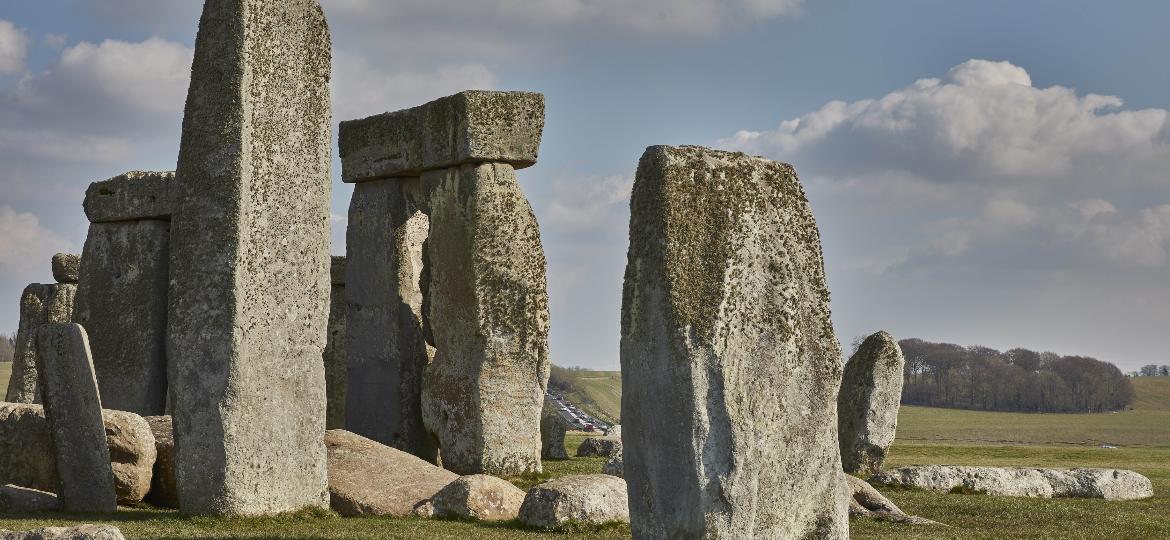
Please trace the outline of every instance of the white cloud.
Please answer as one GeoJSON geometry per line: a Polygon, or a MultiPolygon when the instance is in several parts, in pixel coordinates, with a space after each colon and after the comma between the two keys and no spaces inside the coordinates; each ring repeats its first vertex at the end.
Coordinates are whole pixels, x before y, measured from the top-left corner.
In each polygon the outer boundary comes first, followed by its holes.
{"type": "Polygon", "coordinates": [[[590,176],[558,179],[554,183],[554,192],[548,211],[550,225],[568,232],[598,233],[598,229],[625,229],[628,221],[628,207],[634,178],[623,174],[605,177],[590,176]]]}
{"type": "Polygon", "coordinates": [[[28,38],[21,30],[8,21],[0,19],[0,74],[9,73],[15,73],[23,70],[27,51],[28,38]]]}
{"type": "Polygon", "coordinates": [[[68,43],[68,35],[51,33],[45,35],[42,42],[49,48],[58,50],[64,48],[68,43]]]}
{"type": "Polygon", "coordinates": [[[50,259],[54,253],[71,251],[74,247],[72,243],[60,235],[42,226],[36,216],[30,213],[18,212],[8,205],[0,205],[0,246],[0,280],[7,283],[0,284],[17,288],[34,281],[50,280],[50,259]]]}
{"type": "Polygon", "coordinates": [[[471,64],[441,67],[428,71],[420,71],[406,68],[391,70],[376,66],[365,58],[338,51],[334,56],[332,85],[334,120],[339,121],[360,118],[419,105],[440,97],[470,89],[490,90],[496,87],[497,79],[490,69],[480,64],[471,64]]]}
{"type": "Polygon", "coordinates": [[[0,155],[15,156],[25,159],[77,162],[109,163],[127,159],[132,153],[132,143],[125,138],[83,135],[43,130],[20,130],[0,129],[0,155]]]}

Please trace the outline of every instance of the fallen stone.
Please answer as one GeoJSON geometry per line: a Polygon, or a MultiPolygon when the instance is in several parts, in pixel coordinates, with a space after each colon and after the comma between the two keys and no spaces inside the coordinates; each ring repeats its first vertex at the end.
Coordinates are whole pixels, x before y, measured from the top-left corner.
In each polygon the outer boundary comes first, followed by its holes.
{"type": "Polygon", "coordinates": [[[545,258],[536,219],[510,165],[481,164],[424,173],[421,180],[426,189],[432,227],[426,245],[428,276],[428,323],[436,353],[423,378],[422,409],[426,426],[439,442],[444,467],[462,474],[485,473],[504,477],[542,472],[540,422],[550,368],[548,342],[549,321],[545,258]]]}
{"type": "Polygon", "coordinates": [[[413,108],[340,123],[339,148],[343,169],[343,181],[352,183],[399,176],[416,176],[427,171],[444,169],[477,162],[505,163],[519,169],[536,164],[544,123],[544,98],[541,94],[525,92],[466,91],[413,108]]]}
{"type": "Polygon", "coordinates": [[[624,478],[624,464],[623,453],[619,447],[617,451],[611,454],[609,458],[603,466],[602,472],[605,474],[624,478]]]}
{"type": "Polygon", "coordinates": [[[74,304],[77,288],[76,284],[31,284],[23,290],[20,304],[18,330],[15,339],[15,352],[5,401],[13,403],[39,403],[41,399],[38,383],[36,337],[37,330],[45,324],[71,322],[74,312],[74,304]]]}
{"type": "Polygon", "coordinates": [[[841,378],[840,352],[830,319],[819,232],[797,175],[790,165],[744,155],[695,147],[649,147],[639,163],[631,201],[630,244],[624,286],[621,349],[622,377],[622,422],[630,426],[630,436],[623,435],[624,477],[629,483],[631,525],[635,538],[735,537],[749,530],[757,539],[847,538],[848,516],[837,441],[836,398],[841,378]]]}
{"type": "Polygon", "coordinates": [[[119,503],[129,505],[143,501],[151,489],[154,466],[157,460],[156,442],[150,424],[141,416],[127,411],[103,411],[103,420],[115,483],[115,488],[119,503]]]}
{"type": "Polygon", "coordinates": [[[44,409],[55,452],[58,475],[58,494],[62,510],[70,512],[113,512],[117,510],[117,497],[111,465],[111,453],[106,441],[102,410],[85,330],[79,324],[48,324],[37,330],[38,369],[42,386],[44,409]]]}
{"type": "Polygon", "coordinates": [[[165,508],[180,509],[175,474],[175,451],[173,435],[172,418],[168,416],[150,416],[143,419],[148,423],[154,439],[156,454],[156,458],[152,473],[150,489],[145,500],[156,506],[165,508]]]}
{"type": "Polygon", "coordinates": [[[131,171],[110,179],[92,183],[87,190],[83,204],[86,215],[91,223],[104,223],[147,219],[158,220],[169,220],[174,210],[175,202],[172,198],[172,189],[175,176],[174,172],[161,172],[131,171]]]}
{"type": "Polygon", "coordinates": [[[81,256],[74,254],[69,254],[59,253],[54,255],[51,261],[52,271],[54,278],[57,283],[69,283],[76,284],[78,281],[81,262],[81,256]]]}
{"type": "Polygon", "coordinates": [[[87,525],[72,527],[52,527],[23,532],[16,532],[0,530],[0,540],[125,540],[119,529],[111,525],[87,525]]]}
{"type": "Polygon", "coordinates": [[[403,517],[411,515],[416,506],[430,499],[459,476],[405,452],[343,430],[330,430],[325,433],[325,443],[328,450],[329,484],[330,503],[333,510],[344,516],[379,515],[403,517]]]}
{"type": "Polygon", "coordinates": [[[904,358],[897,341],[887,332],[877,332],[866,339],[846,365],[838,398],[838,435],[844,472],[869,476],[881,470],[890,446],[894,442],[903,384],[904,358]]]}
{"type": "Polygon", "coordinates": [[[862,479],[851,476],[845,475],[848,489],[850,493],[849,502],[849,513],[851,517],[861,517],[912,525],[943,525],[935,521],[915,516],[908,515],[892,502],[862,479]]]}
{"type": "Polygon", "coordinates": [[[1049,498],[1090,498],[1112,500],[1132,500],[1153,497],[1152,482],[1146,477],[1133,471],[1118,469],[1086,468],[1062,469],[978,467],[932,465],[905,467],[880,472],[870,479],[875,483],[901,487],[923,489],[943,493],[972,493],[1001,496],[1049,498]]]}
{"type": "Polygon", "coordinates": [[[621,438],[603,437],[596,438],[587,438],[577,447],[576,454],[577,457],[610,456],[622,452],[622,442],[621,438]]]}
{"type": "Polygon", "coordinates": [[[542,446],[541,455],[542,459],[554,459],[559,460],[568,459],[565,447],[565,434],[568,428],[567,423],[556,408],[546,399],[542,409],[541,423],[540,427],[542,446]]]}
{"type": "Polygon", "coordinates": [[[346,429],[346,392],[347,388],[346,313],[345,283],[346,257],[333,256],[331,267],[331,286],[329,316],[327,331],[327,339],[323,355],[326,383],[327,409],[326,416],[326,429],[346,429]]]}
{"type": "Polygon", "coordinates": [[[535,486],[527,492],[519,513],[519,520],[527,526],[548,528],[559,527],[569,523],[602,524],[616,522],[628,523],[630,519],[626,482],[620,478],[602,474],[564,476],[535,486]]]}
{"type": "Polygon", "coordinates": [[[526,493],[509,482],[499,478],[487,475],[470,475],[461,477],[449,484],[437,493],[431,500],[434,516],[494,521],[517,519],[526,493]]]}
{"type": "Polygon", "coordinates": [[[172,197],[176,203],[171,220],[168,356],[176,444],[177,476],[182,510],[194,514],[253,516],[325,507],[328,503],[325,447],[326,396],[323,361],[329,302],[329,231],[331,123],[330,87],[331,47],[327,23],[318,0],[236,0],[205,2],[196,41],[172,197]]]}
{"type": "Polygon", "coordinates": [[[423,423],[421,399],[422,376],[430,357],[423,331],[423,296],[420,284],[423,267],[423,245],[429,231],[429,219],[418,208],[419,180],[368,181],[354,187],[347,226],[346,345],[347,384],[346,391],[346,430],[410,453],[430,462],[436,462],[437,450],[423,423]]]}
{"type": "Polygon", "coordinates": [[[59,509],[57,496],[52,493],[11,485],[0,486],[0,513],[21,513],[55,511],[59,509]]]}
{"type": "Polygon", "coordinates": [[[104,406],[111,409],[133,412],[142,415],[159,415],[165,412],[167,397],[167,355],[166,348],[170,222],[157,220],[138,220],[115,223],[94,223],[90,225],[83,253],[84,265],[77,294],[74,321],[83,325],[89,335],[95,370],[104,406]]]}

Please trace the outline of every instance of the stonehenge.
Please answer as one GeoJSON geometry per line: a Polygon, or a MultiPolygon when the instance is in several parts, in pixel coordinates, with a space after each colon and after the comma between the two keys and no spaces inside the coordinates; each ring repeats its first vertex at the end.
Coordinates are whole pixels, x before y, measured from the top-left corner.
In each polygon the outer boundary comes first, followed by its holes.
{"type": "Polygon", "coordinates": [[[623,295],[621,344],[624,477],[628,483],[633,538],[741,538],[746,530],[755,538],[848,538],[848,509],[837,441],[836,397],[841,377],[840,350],[831,325],[819,233],[801,184],[792,166],[746,155],[694,147],[648,147],[639,164],[631,200],[630,243],[623,295]]]}
{"type": "Polygon", "coordinates": [[[73,317],[78,286],[76,276],[77,256],[58,254],[51,261],[52,272],[59,282],[52,284],[30,284],[24,289],[20,300],[18,329],[15,338],[15,354],[13,359],[12,374],[8,383],[5,401],[13,403],[39,403],[41,399],[37,374],[38,356],[35,340],[37,331],[43,325],[54,323],[70,323],[73,317]]]}
{"type": "Polygon", "coordinates": [[[187,514],[260,515],[327,507],[325,433],[326,403],[323,359],[329,304],[329,225],[331,126],[330,88],[331,52],[329,29],[318,0],[207,0],[199,25],[173,189],[168,302],[168,374],[176,448],[176,467],[180,504],[187,514]]]}
{"type": "Polygon", "coordinates": [[[340,123],[339,142],[344,181],[356,184],[351,204],[347,244],[348,374],[347,429],[432,461],[440,447],[443,466],[460,474],[514,475],[541,471],[540,415],[549,372],[546,267],[535,216],[517,181],[515,170],[535,164],[544,122],[544,97],[533,93],[467,91],[406,110],[340,123]]]}
{"type": "Polygon", "coordinates": [[[347,358],[346,339],[346,312],[345,285],[346,263],[345,257],[333,256],[330,269],[331,285],[327,338],[323,356],[326,381],[326,396],[327,402],[326,429],[343,429],[346,424],[347,358]]]}
{"type": "Polygon", "coordinates": [[[873,475],[881,470],[890,447],[894,441],[903,383],[904,358],[897,341],[885,331],[868,336],[845,366],[838,398],[838,433],[843,470],[850,474],[873,475]]]}

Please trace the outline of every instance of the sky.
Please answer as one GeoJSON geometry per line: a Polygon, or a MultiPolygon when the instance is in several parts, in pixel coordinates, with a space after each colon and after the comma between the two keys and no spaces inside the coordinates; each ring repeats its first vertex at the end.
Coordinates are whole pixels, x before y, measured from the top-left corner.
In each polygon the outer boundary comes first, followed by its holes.
{"type": "MultiPolygon", "coordinates": [[[[405,108],[466,89],[531,90],[546,94],[547,116],[539,163],[518,175],[538,217],[548,261],[552,360],[559,365],[619,369],[621,284],[628,244],[629,197],[638,158],[650,144],[695,144],[741,151],[794,164],[808,193],[822,235],[836,332],[842,343],[883,328],[896,336],[1001,348],[1022,347],[1098,357],[1131,371],[1147,363],[1170,363],[1164,344],[1170,324],[1170,36],[1170,3],[1160,1],[888,0],[322,0],[334,36],[333,109],[335,122],[405,108]]],[[[196,0],[5,0],[0,12],[0,333],[16,331],[20,292],[27,283],[51,281],[49,258],[56,252],[80,252],[88,224],[80,207],[87,184],[131,170],[174,170],[200,3],[196,0]]],[[[340,164],[334,160],[332,252],[342,255],[350,187],[340,182],[340,164]]]]}

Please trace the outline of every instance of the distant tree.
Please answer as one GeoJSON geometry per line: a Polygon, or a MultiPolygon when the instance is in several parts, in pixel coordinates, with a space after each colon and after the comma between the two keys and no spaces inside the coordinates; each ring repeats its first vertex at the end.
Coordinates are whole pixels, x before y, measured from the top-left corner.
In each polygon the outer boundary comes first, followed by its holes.
{"type": "Polygon", "coordinates": [[[1159,366],[1152,364],[1141,366],[1140,370],[1141,376],[1146,377],[1154,377],[1159,375],[1159,366]]]}
{"type": "Polygon", "coordinates": [[[1161,365],[1159,368],[1159,376],[1166,377],[1170,377],[1170,365],[1161,365]]]}
{"type": "Polygon", "coordinates": [[[14,336],[0,334],[0,362],[10,362],[14,359],[15,353],[15,340],[14,336]]]}

